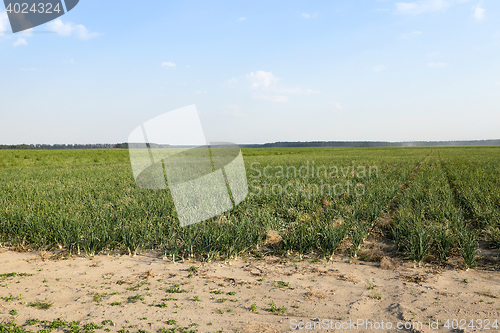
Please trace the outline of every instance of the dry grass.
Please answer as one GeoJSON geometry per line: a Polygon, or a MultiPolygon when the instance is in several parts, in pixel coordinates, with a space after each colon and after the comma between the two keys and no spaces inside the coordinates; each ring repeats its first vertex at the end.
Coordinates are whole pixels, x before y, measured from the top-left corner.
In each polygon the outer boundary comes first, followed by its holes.
{"type": "Polygon", "coordinates": [[[399,266],[390,258],[386,257],[382,257],[380,261],[380,268],[383,269],[389,270],[390,269],[395,269],[399,266]]]}
{"type": "Polygon", "coordinates": [[[363,261],[368,262],[380,262],[383,258],[383,253],[381,249],[379,248],[373,248],[369,249],[365,249],[361,250],[358,254],[358,258],[363,261]]]}
{"type": "Polygon", "coordinates": [[[333,225],[336,227],[342,225],[344,223],[344,219],[341,217],[339,218],[338,218],[334,220],[333,221],[333,225]]]}
{"type": "Polygon", "coordinates": [[[151,269],[138,275],[139,278],[146,279],[150,277],[152,277],[156,276],[153,272],[153,270],[151,269]]]}
{"type": "Polygon", "coordinates": [[[217,219],[217,223],[221,225],[232,225],[232,222],[231,221],[227,219],[226,215],[220,215],[217,219]]]}
{"type": "Polygon", "coordinates": [[[475,292],[479,295],[488,297],[493,298],[498,298],[498,296],[494,295],[491,291],[490,289],[486,290],[482,290],[478,292],[475,292]]]}
{"type": "Polygon", "coordinates": [[[327,200],[328,199],[323,199],[322,204],[324,208],[326,208],[333,204],[333,203],[327,200]]]}
{"type": "Polygon", "coordinates": [[[279,244],[282,240],[282,238],[280,234],[277,231],[273,230],[268,230],[266,234],[266,239],[264,245],[267,246],[271,246],[279,244]]]}
{"type": "Polygon", "coordinates": [[[313,290],[306,292],[304,295],[305,299],[309,301],[315,299],[326,299],[328,296],[324,293],[318,291],[314,291],[313,290]]]}
{"type": "Polygon", "coordinates": [[[360,281],[359,280],[357,277],[348,275],[341,274],[337,276],[337,279],[348,282],[352,282],[352,283],[356,284],[360,281]]]}
{"type": "Polygon", "coordinates": [[[400,275],[399,278],[404,281],[409,282],[411,282],[419,284],[423,282],[427,282],[427,280],[426,276],[422,275],[417,273],[418,274],[412,275],[400,275]]]}

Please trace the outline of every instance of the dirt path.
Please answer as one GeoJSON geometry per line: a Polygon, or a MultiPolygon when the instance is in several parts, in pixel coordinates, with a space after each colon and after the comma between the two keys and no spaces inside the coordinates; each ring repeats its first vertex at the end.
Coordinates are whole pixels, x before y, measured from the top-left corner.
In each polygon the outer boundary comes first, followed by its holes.
{"type": "MultiPolygon", "coordinates": [[[[450,270],[438,271],[430,266],[413,269],[411,263],[389,263],[385,257],[381,263],[348,262],[347,258],[337,256],[333,262],[321,261],[314,262],[272,257],[261,259],[248,258],[231,261],[206,263],[194,262],[175,263],[157,258],[156,252],[135,257],[102,255],[91,258],[75,257],[57,260],[47,259],[47,254],[4,251],[0,255],[1,274],[0,281],[0,321],[8,322],[14,320],[17,325],[24,325],[29,319],[48,320],[25,328],[35,332],[49,325],[59,317],[65,322],[78,321],[81,329],[84,324],[92,323],[103,327],[94,331],[155,332],[164,328],[164,332],[184,332],[173,328],[204,332],[287,332],[304,325],[329,326],[335,329],[317,331],[336,331],[344,324],[345,332],[396,331],[397,322],[423,323],[423,327],[407,331],[420,332],[453,331],[443,327],[448,319],[465,319],[469,325],[470,319],[494,322],[500,319],[500,276],[499,272],[450,270]],[[359,320],[370,321],[375,327],[384,321],[385,329],[371,330],[362,325],[354,329],[352,325],[359,320]],[[428,328],[429,320],[439,322],[440,330],[433,330],[428,328]],[[48,309],[40,309],[45,303],[52,304],[48,309]],[[386,329],[389,322],[394,329],[386,329]]],[[[490,326],[489,332],[497,331],[490,326]]]]}

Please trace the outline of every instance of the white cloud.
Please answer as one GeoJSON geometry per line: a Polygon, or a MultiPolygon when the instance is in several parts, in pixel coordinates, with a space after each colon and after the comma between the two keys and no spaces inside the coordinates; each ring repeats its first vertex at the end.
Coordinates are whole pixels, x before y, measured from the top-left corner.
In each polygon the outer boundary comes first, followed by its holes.
{"type": "Polygon", "coordinates": [[[22,46],[20,45],[26,46],[28,45],[27,41],[23,38],[19,38],[16,42],[13,43],[13,46],[15,47],[22,46]]]}
{"type": "Polygon", "coordinates": [[[423,34],[423,32],[421,31],[412,31],[414,32],[406,33],[402,34],[401,37],[403,39],[410,39],[414,38],[423,34]]]}
{"type": "Polygon", "coordinates": [[[443,11],[447,9],[451,4],[451,2],[447,0],[420,0],[422,1],[410,2],[399,2],[395,4],[397,12],[401,14],[406,14],[415,15],[424,13],[429,12],[434,12],[443,11]]]}
{"type": "Polygon", "coordinates": [[[234,78],[234,77],[230,79],[226,82],[227,85],[231,85],[236,84],[239,80],[239,78],[234,78]]]}
{"type": "Polygon", "coordinates": [[[77,25],[71,22],[63,23],[61,19],[57,19],[48,23],[47,26],[48,30],[56,33],[61,36],[67,37],[73,35],[82,40],[89,40],[100,35],[94,32],[90,32],[85,26],[81,25],[77,25]]]}
{"type": "Polygon", "coordinates": [[[474,12],[473,16],[478,20],[482,20],[484,18],[485,14],[485,9],[481,7],[481,3],[478,4],[472,8],[474,11],[474,12]]]}
{"type": "Polygon", "coordinates": [[[399,2],[395,4],[396,8],[396,12],[400,14],[405,14],[416,15],[424,13],[438,12],[447,10],[448,8],[457,3],[466,3],[472,0],[419,0],[421,1],[407,2],[399,2]]]}
{"type": "Polygon", "coordinates": [[[246,20],[246,17],[241,17],[237,19],[239,20],[237,21],[241,21],[239,22],[244,21],[246,20]]]}
{"type": "Polygon", "coordinates": [[[441,62],[437,63],[431,62],[426,65],[429,67],[438,67],[443,68],[449,66],[449,64],[447,63],[441,62]]]}
{"type": "MultiPolygon", "coordinates": [[[[251,87],[253,90],[260,89],[273,93],[290,95],[291,94],[315,94],[318,93],[310,89],[306,89],[295,87],[296,88],[282,86],[277,84],[280,79],[272,74],[272,72],[260,71],[255,71],[245,76],[250,81],[251,87]]],[[[230,83],[236,83],[239,79],[233,78],[227,82],[230,83]]]]}
{"type": "Polygon", "coordinates": [[[248,114],[242,113],[240,105],[226,105],[226,110],[222,112],[227,115],[238,116],[245,116],[248,114]]]}
{"type": "Polygon", "coordinates": [[[280,95],[270,95],[258,94],[254,94],[253,97],[254,99],[270,101],[275,102],[288,102],[289,97],[288,96],[280,95]]]}
{"type": "Polygon", "coordinates": [[[232,78],[225,83],[228,85],[238,86],[242,87],[249,88],[255,92],[253,96],[254,99],[264,100],[276,102],[287,102],[289,98],[289,95],[297,95],[301,94],[304,95],[315,94],[319,93],[311,89],[307,89],[296,87],[287,87],[282,85],[278,85],[278,82],[282,80],[270,72],[259,70],[238,78],[232,78]]]}
{"type": "Polygon", "coordinates": [[[384,71],[386,67],[383,65],[379,65],[371,67],[372,70],[376,72],[380,72],[384,71]]]}
{"type": "Polygon", "coordinates": [[[252,72],[246,76],[251,82],[252,84],[252,88],[256,89],[262,87],[266,88],[276,84],[276,83],[279,79],[276,77],[270,72],[260,71],[255,71],[257,72],[252,72]]]}
{"type": "Polygon", "coordinates": [[[500,81],[495,81],[495,85],[499,85],[500,87],[500,81]]]}
{"type": "Polygon", "coordinates": [[[6,31],[8,24],[8,16],[6,12],[0,12],[0,36],[4,35],[5,30],[6,31]]]}
{"type": "Polygon", "coordinates": [[[161,67],[165,68],[176,67],[176,64],[172,62],[163,62],[161,65],[161,67]]]}
{"type": "Polygon", "coordinates": [[[332,105],[338,110],[342,110],[343,108],[341,104],[337,102],[332,102],[331,105],[332,105]]]}

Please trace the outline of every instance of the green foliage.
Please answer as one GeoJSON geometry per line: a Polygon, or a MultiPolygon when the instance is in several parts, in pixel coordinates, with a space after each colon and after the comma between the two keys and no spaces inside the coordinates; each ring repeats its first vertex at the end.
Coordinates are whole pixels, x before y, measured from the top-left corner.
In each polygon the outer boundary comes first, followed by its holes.
{"type": "MultiPolygon", "coordinates": [[[[71,253],[92,255],[115,250],[126,251],[133,256],[142,250],[160,249],[164,256],[176,260],[197,257],[205,260],[228,259],[247,253],[260,256],[269,253],[303,255],[314,253],[330,259],[342,244],[350,244],[349,254],[355,258],[360,247],[378,219],[407,181],[409,186],[401,194],[395,206],[391,235],[399,250],[419,264],[428,254],[444,265],[455,249],[459,250],[468,268],[476,263],[477,236],[483,229],[491,247],[500,248],[500,156],[498,147],[476,148],[434,148],[431,155],[431,148],[301,148],[243,149],[250,192],[247,198],[233,210],[204,222],[181,228],[177,220],[175,206],[169,191],[144,190],[135,185],[127,150],[0,150],[0,243],[10,245],[46,249],[62,247],[71,253]],[[293,174],[293,169],[310,167],[337,166],[337,174],[308,173],[307,177],[293,174]],[[376,167],[377,172],[371,177],[363,177],[353,166],[376,167]],[[273,195],[273,189],[284,188],[288,183],[291,194],[273,195]],[[276,172],[280,166],[293,168],[288,178],[276,172]],[[335,184],[345,189],[349,183],[351,193],[336,193],[332,189],[335,184]],[[364,195],[355,195],[355,188],[365,188],[364,195]],[[268,235],[269,230],[280,236],[273,240],[268,235]],[[326,184],[331,185],[322,193],[316,191],[326,184]],[[266,166],[272,171],[258,177],[266,166]],[[464,232],[462,226],[476,233],[464,232]],[[412,172],[423,161],[413,177],[412,172]]],[[[11,278],[3,273],[0,279],[11,278]]],[[[194,275],[196,266],[188,271],[194,275]]]]}
{"type": "Polygon", "coordinates": [[[287,309],[283,306],[281,307],[277,307],[273,300],[270,305],[270,307],[267,311],[274,313],[278,315],[284,314],[286,310],[287,309]]]}
{"type": "Polygon", "coordinates": [[[272,284],[273,286],[277,288],[282,288],[290,286],[288,282],[280,281],[274,281],[272,284]]]}
{"type": "Polygon", "coordinates": [[[38,301],[28,303],[28,306],[33,307],[35,307],[42,310],[46,310],[50,308],[53,304],[53,302],[44,301],[36,300],[38,301]]]}
{"type": "Polygon", "coordinates": [[[135,303],[139,301],[143,301],[144,299],[144,297],[138,294],[134,295],[136,296],[131,296],[127,297],[127,302],[130,303],[135,303]]]}

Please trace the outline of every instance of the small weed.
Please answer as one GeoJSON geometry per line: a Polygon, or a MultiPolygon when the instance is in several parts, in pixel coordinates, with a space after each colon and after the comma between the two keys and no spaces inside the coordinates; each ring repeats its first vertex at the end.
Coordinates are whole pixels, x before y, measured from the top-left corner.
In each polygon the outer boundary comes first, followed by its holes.
{"type": "Polygon", "coordinates": [[[138,291],[140,287],[141,287],[146,284],[148,283],[146,282],[141,282],[134,286],[128,287],[127,290],[132,291],[138,291]]]}
{"type": "Polygon", "coordinates": [[[38,319],[30,319],[26,321],[26,323],[28,326],[32,326],[40,323],[40,320],[38,319]]]}
{"type": "Polygon", "coordinates": [[[279,308],[278,308],[274,302],[273,300],[270,304],[270,309],[266,310],[269,312],[272,312],[278,314],[276,315],[280,315],[283,314],[286,310],[287,309],[283,306],[279,308]]]}
{"type": "Polygon", "coordinates": [[[109,295],[106,293],[101,294],[97,293],[96,292],[93,296],[93,302],[100,303],[100,301],[105,297],[109,295]]]}
{"type": "Polygon", "coordinates": [[[290,286],[288,282],[280,281],[274,281],[272,284],[273,286],[277,288],[282,288],[290,286]]]}
{"type": "Polygon", "coordinates": [[[55,320],[47,327],[53,329],[57,329],[61,327],[63,327],[67,325],[67,322],[64,321],[59,318],[55,320]]]}
{"type": "Polygon", "coordinates": [[[127,302],[130,303],[135,303],[140,300],[144,300],[144,297],[138,294],[134,295],[136,296],[130,296],[127,298],[127,302]]]}
{"type": "Polygon", "coordinates": [[[165,291],[168,293],[187,293],[187,291],[186,290],[173,287],[171,287],[167,290],[165,291]]]}
{"type": "Polygon", "coordinates": [[[92,323],[87,323],[89,324],[85,324],[83,327],[85,331],[92,331],[97,329],[101,329],[103,327],[101,326],[96,325],[98,324],[92,323]]]}
{"type": "Polygon", "coordinates": [[[381,300],[382,298],[381,294],[378,292],[374,290],[371,290],[370,294],[369,292],[369,297],[373,299],[381,300]]]}
{"type": "Polygon", "coordinates": [[[156,306],[154,307],[165,308],[168,306],[166,303],[162,302],[162,303],[154,305],[156,306]]]}
{"type": "Polygon", "coordinates": [[[37,300],[37,301],[29,303],[28,306],[33,307],[35,307],[42,310],[46,310],[50,308],[53,304],[53,302],[41,301],[37,300]]]}
{"type": "Polygon", "coordinates": [[[366,279],[367,287],[368,290],[373,290],[375,287],[373,283],[373,282],[368,279],[366,279]]]}

